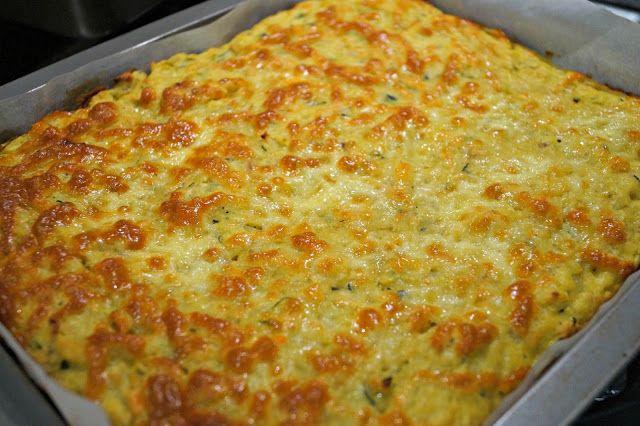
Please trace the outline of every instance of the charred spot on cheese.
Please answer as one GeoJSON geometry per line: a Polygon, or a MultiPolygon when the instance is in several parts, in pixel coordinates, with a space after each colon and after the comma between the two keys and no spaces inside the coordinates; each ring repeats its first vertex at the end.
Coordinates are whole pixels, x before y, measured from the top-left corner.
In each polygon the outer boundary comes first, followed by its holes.
{"type": "Polygon", "coordinates": [[[370,330],[372,330],[379,326],[383,324],[383,318],[380,313],[376,310],[371,308],[367,308],[359,311],[356,321],[356,328],[359,332],[364,333],[370,330]]]}
{"type": "Polygon", "coordinates": [[[196,135],[197,126],[192,122],[185,120],[170,120],[163,128],[168,140],[169,144],[181,147],[187,146],[193,143],[196,135]]]}
{"type": "Polygon", "coordinates": [[[286,155],[280,159],[279,164],[282,169],[289,175],[293,174],[297,174],[300,170],[306,167],[314,168],[318,167],[320,163],[318,159],[312,158],[302,158],[290,155],[286,155]]]}
{"type": "Polygon", "coordinates": [[[474,324],[473,323],[451,320],[438,325],[431,338],[431,344],[437,351],[441,351],[452,342],[456,353],[461,356],[466,356],[476,351],[481,349],[491,343],[499,332],[494,325],[486,323],[474,324]]]}
{"type": "Polygon", "coordinates": [[[231,188],[238,188],[241,184],[241,175],[237,172],[233,170],[225,160],[217,156],[213,156],[211,157],[197,157],[190,160],[190,164],[196,168],[202,169],[205,173],[214,178],[224,185],[231,188]]]}
{"type": "Polygon", "coordinates": [[[324,241],[316,237],[315,233],[309,231],[303,233],[292,236],[291,239],[293,246],[297,249],[312,256],[316,255],[324,251],[328,244],[324,241]]]}
{"type": "Polygon", "coordinates": [[[597,269],[613,272],[621,278],[625,278],[635,270],[636,266],[631,262],[623,260],[615,256],[606,253],[596,248],[591,247],[587,247],[580,252],[580,259],[597,269]]]}
{"type": "Polygon", "coordinates": [[[115,105],[113,102],[102,102],[96,104],[89,110],[88,115],[91,119],[102,125],[112,124],[116,120],[118,115],[116,103],[115,105]]]}
{"type": "Polygon", "coordinates": [[[241,346],[235,347],[226,354],[225,361],[228,368],[237,373],[245,373],[251,371],[255,362],[269,362],[273,361],[277,353],[277,348],[273,342],[269,337],[263,336],[256,341],[251,347],[246,348],[241,346]]]}
{"type": "Polygon", "coordinates": [[[132,283],[131,280],[130,273],[123,259],[118,257],[104,259],[104,260],[95,265],[94,269],[103,279],[109,288],[115,289],[126,288],[130,287],[132,283]]]}
{"type": "Polygon", "coordinates": [[[85,193],[89,191],[89,187],[93,180],[91,173],[83,169],[79,169],[74,171],[68,183],[70,189],[76,192],[85,193]]]}
{"type": "Polygon", "coordinates": [[[313,423],[320,420],[324,406],[326,405],[330,397],[326,384],[313,380],[302,384],[289,381],[280,382],[275,385],[275,392],[279,398],[279,407],[284,414],[286,419],[290,421],[305,423],[313,423]]]}
{"type": "Polygon", "coordinates": [[[598,230],[606,241],[612,244],[619,244],[624,242],[626,238],[625,230],[623,223],[615,219],[607,217],[603,217],[600,221],[598,225],[598,230]]]}
{"type": "Polygon", "coordinates": [[[531,284],[527,281],[521,280],[510,285],[506,290],[506,294],[514,303],[514,307],[510,314],[510,322],[513,328],[518,334],[523,335],[527,333],[534,314],[534,301],[532,293],[531,284]]]}
{"type": "Polygon", "coordinates": [[[169,200],[162,203],[160,207],[160,211],[168,220],[173,225],[181,226],[196,225],[200,223],[201,217],[204,212],[212,207],[220,204],[230,199],[226,194],[221,192],[217,192],[205,197],[196,197],[188,201],[181,201],[182,194],[178,192],[173,192],[169,200]]]}
{"type": "Polygon", "coordinates": [[[127,220],[119,220],[106,230],[93,230],[74,235],[73,240],[79,250],[86,250],[92,244],[96,242],[104,242],[112,244],[119,241],[128,249],[133,250],[139,250],[144,248],[146,240],[146,233],[139,225],[127,220]]]}
{"type": "Polygon", "coordinates": [[[503,377],[498,376],[495,372],[486,372],[488,371],[475,372],[469,371],[465,372],[445,373],[437,370],[433,371],[426,370],[417,372],[418,378],[441,384],[464,393],[472,393],[484,390],[497,390],[504,393],[510,392],[522,381],[529,369],[528,367],[518,367],[515,371],[510,372],[503,377]]]}
{"type": "Polygon", "coordinates": [[[160,256],[151,256],[147,261],[147,263],[152,269],[161,270],[165,269],[166,265],[166,260],[164,257],[160,256]]]}
{"type": "Polygon", "coordinates": [[[273,89],[269,91],[267,98],[264,103],[264,107],[271,111],[276,109],[294,102],[298,99],[308,100],[311,99],[312,93],[309,84],[301,82],[302,83],[294,83],[287,86],[273,89]]]}
{"type": "Polygon", "coordinates": [[[105,390],[107,383],[107,375],[105,371],[108,365],[109,358],[114,351],[113,348],[120,348],[134,356],[141,354],[144,349],[144,339],[138,336],[110,331],[103,326],[98,326],[92,334],[88,337],[85,350],[89,366],[88,371],[88,378],[85,392],[89,398],[96,399],[101,397],[105,390]]]}
{"type": "Polygon", "coordinates": [[[196,54],[183,53],[151,65],[150,72],[127,71],[112,89],[97,91],[82,109],[50,113],[0,151],[0,319],[55,380],[101,404],[115,425],[162,424],[480,424],[521,380],[546,347],[580,329],[638,266],[640,182],[640,111],[633,97],[602,87],[582,74],[559,70],[499,32],[441,12],[425,2],[414,0],[355,1],[315,0],[268,18],[224,45],[196,54]]]}
{"type": "Polygon", "coordinates": [[[52,232],[56,227],[70,223],[75,218],[81,214],[76,208],[73,203],[63,202],[43,211],[36,220],[33,226],[33,233],[40,239],[42,239],[52,232]]]}
{"type": "Polygon", "coordinates": [[[590,226],[591,222],[588,211],[582,207],[578,209],[569,211],[566,216],[568,221],[572,224],[579,227],[590,226]]]}
{"type": "Polygon", "coordinates": [[[106,187],[109,191],[114,192],[121,193],[125,192],[129,190],[129,186],[123,180],[120,176],[116,175],[107,174],[107,175],[102,176],[102,182],[106,187]]]}

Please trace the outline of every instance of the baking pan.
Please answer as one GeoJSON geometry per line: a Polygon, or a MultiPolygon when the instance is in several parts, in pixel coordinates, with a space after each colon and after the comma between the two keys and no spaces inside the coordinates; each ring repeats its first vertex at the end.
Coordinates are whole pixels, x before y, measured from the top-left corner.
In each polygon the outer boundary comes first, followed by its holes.
{"type": "MultiPolygon", "coordinates": [[[[78,97],[92,88],[109,85],[114,77],[130,68],[147,69],[149,63],[169,56],[180,51],[197,51],[227,40],[241,29],[250,27],[265,16],[293,4],[293,0],[251,1],[220,21],[213,36],[202,29],[176,35],[180,31],[215,20],[240,1],[234,0],[211,0],[66,59],[0,88],[0,141],[22,133],[34,122],[51,110],[77,107],[78,97]]],[[[545,353],[516,391],[508,396],[488,422],[501,425],[547,425],[566,424],[577,416],[640,349],[640,285],[640,273],[635,273],[628,279],[615,297],[604,305],[588,325],[577,334],[554,345],[545,353]]],[[[513,37],[542,52],[553,52],[557,62],[582,71],[595,70],[594,75],[599,79],[638,93],[636,74],[627,75],[619,73],[640,72],[640,54],[633,55],[640,43],[640,26],[614,16],[584,1],[566,0],[559,6],[551,0],[538,0],[535,7],[523,0],[514,0],[508,7],[489,0],[473,0],[473,8],[469,7],[471,0],[433,0],[443,10],[472,18],[487,25],[501,27],[513,37]],[[536,27],[535,19],[545,22],[590,26],[572,39],[580,44],[579,52],[571,49],[567,40],[545,40],[544,35],[537,39],[528,37],[525,30],[536,27]],[[564,8],[573,5],[582,8],[579,17],[568,16],[564,8]],[[591,62],[590,49],[598,52],[602,45],[611,47],[591,62]],[[525,4],[520,14],[510,6],[516,3],[525,4]],[[522,20],[515,22],[506,20],[517,15],[522,20]]],[[[22,377],[14,374],[20,371],[0,347],[0,366],[8,378],[0,386],[0,406],[3,397],[15,408],[4,413],[15,424],[24,424],[25,417],[29,416],[27,423],[40,425],[39,419],[50,418],[52,411],[43,396],[22,377]],[[23,386],[19,398],[12,394],[20,382],[23,386]]],[[[86,418],[73,424],[91,424],[86,418]]],[[[45,424],[57,424],[50,420],[45,424]]]]}
{"type": "Polygon", "coordinates": [[[0,345],[0,372],[2,379],[0,386],[0,425],[12,426],[35,425],[64,426],[64,422],[54,407],[48,399],[17,365],[15,360],[11,357],[10,352],[4,345],[0,345]]]}

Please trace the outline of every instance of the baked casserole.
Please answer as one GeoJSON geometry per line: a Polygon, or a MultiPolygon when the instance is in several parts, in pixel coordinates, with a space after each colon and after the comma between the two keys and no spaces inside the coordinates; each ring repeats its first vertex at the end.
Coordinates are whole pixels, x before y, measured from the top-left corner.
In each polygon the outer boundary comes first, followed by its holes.
{"type": "Polygon", "coordinates": [[[576,72],[561,70],[495,30],[446,14],[419,0],[306,1],[268,18],[225,45],[197,54],[180,54],[151,65],[151,72],[133,71],[121,75],[113,88],[94,95],[86,108],[52,113],[33,125],[29,132],[5,144],[0,156],[0,318],[34,359],[61,385],[100,403],[115,425],[313,424],[418,425],[480,424],[521,381],[533,363],[553,343],[578,331],[636,268],[640,259],[640,100],[605,87],[576,72]]]}

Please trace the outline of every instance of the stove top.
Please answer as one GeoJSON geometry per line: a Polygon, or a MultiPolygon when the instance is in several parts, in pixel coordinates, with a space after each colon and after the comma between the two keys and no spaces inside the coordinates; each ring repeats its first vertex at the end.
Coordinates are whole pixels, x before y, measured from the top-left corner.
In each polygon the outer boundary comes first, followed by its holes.
{"type": "MultiPolygon", "coordinates": [[[[15,23],[0,19],[0,86],[36,70],[109,39],[201,2],[204,0],[175,0],[167,2],[163,2],[135,21],[106,36],[91,39],[73,38],[56,35],[15,23]]],[[[573,425],[577,426],[614,425],[640,425],[640,356],[638,356],[610,385],[593,403],[573,425]]],[[[640,23],[640,13],[616,7],[613,12],[640,23]]],[[[0,413],[0,420],[4,417],[0,413]]]]}

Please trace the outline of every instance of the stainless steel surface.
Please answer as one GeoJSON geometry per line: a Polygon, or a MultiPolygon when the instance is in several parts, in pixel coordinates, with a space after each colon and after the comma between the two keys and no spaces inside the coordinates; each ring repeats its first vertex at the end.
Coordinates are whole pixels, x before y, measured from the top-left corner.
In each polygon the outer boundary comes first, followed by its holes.
{"type": "MultiPolygon", "coordinates": [[[[640,288],[636,284],[617,296],[617,302],[607,308],[606,313],[580,333],[574,345],[559,359],[497,420],[496,424],[565,424],[581,412],[640,348],[640,309],[640,288]]],[[[122,64],[112,60],[122,54],[137,49],[141,50],[151,42],[215,19],[240,0],[211,0],[75,55],[6,85],[0,88],[0,106],[14,103],[36,99],[50,109],[73,104],[80,89],[108,81],[124,70],[122,64]],[[79,84],[70,92],[53,91],[50,98],[41,99],[41,93],[36,89],[57,76],[66,76],[73,72],[74,81],[79,84]],[[83,73],[82,66],[93,61],[97,61],[105,67],[98,79],[87,80],[90,76],[83,73]]],[[[10,124],[0,115],[0,140],[3,140],[3,131],[8,129],[14,133],[34,121],[29,117],[23,117],[10,124]]],[[[131,63],[129,67],[148,63],[148,58],[142,54],[138,63],[131,63]]],[[[42,115],[48,111],[35,108],[34,115],[42,115]]],[[[0,385],[0,400],[3,392],[7,392],[7,386],[0,385]]],[[[33,406],[40,404],[34,394],[33,406]]],[[[28,413],[30,404],[24,408],[28,413]]]]}
{"type": "Polygon", "coordinates": [[[58,0],[54,1],[30,0],[2,0],[0,4],[0,17],[9,20],[20,22],[26,25],[70,37],[94,38],[107,34],[127,23],[132,21],[162,0],[58,0]]]}
{"type": "Polygon", "coordinates": [[[55,77],[75,70],[81,66],[93,61],[101,59],[132,48],[138,47],[208,22],[220,16],[240,1],[238,0],[210,0],[182,11],[90,48],[4,85],[0,87],[0,100],[25,93],[38,87],[55,77]]]}
{"type": "Polygon", "coordinates": [[[601,3],[605,3],[624,7],[638,11],[640,11],[640,0],[597,0],[601,3]]]}
{"type": "Polygon", "coordinates": [[[614,399],[621,395],[624,391],[627,385],[628,379],[626,370],[624,370],[614,378],[612,382],[609,383],[603,391],[594,398],[594,401],[599,402],[603,402],[612,399],[614,399]]]}
{"type": "MultiPolygon", "coordinates": [[[[614,4],[617,2],[603,0],[593,1],[593,2],[600,5],[611,12],[617,15],[637,23],[640,23],[640,0],[635,1],[631,1],[628,3],[635,3],[637,7],[633,8],[621,7],[614,4]]],[[[622,0],[620,4],[624,3],[622,0]]]]}

